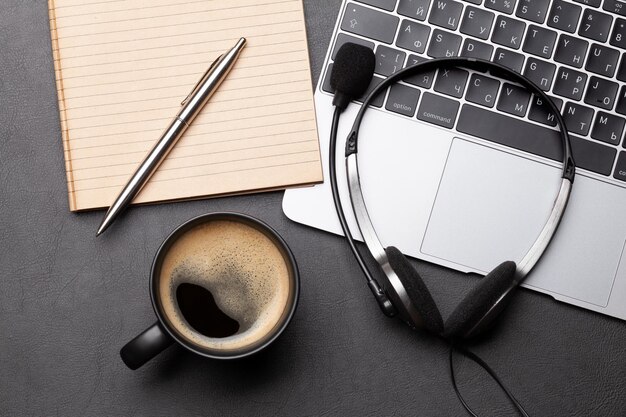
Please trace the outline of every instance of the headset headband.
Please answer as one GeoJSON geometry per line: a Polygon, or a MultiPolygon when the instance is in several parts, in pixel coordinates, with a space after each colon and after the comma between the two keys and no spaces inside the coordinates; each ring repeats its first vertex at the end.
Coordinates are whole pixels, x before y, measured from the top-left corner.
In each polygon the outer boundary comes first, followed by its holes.
{"type": "MultiPolygon", "coordinates": [[[[575,163],[572,155],[570,139],[565,123],[559,110],[551,99],[537,86],[527,78],[499,64],[488,61],[472,58],[455,57],[429,60],[401,70],[383,80],[366,98],[356,117],[346,143],[345,157],[348,188],[357,225],[368,249],[387,276],[394,289],[400,290],[399,297],[403,299],[404,291],[400,283],[390,267],[385,250],[376,233],[367,210],[360,182],[357,154],[358,154],[358,134],[364,114],[373,100],[389,86],[410,76],[435,69],[461,67],[483,72],[488,71],[492,74],[518,83],[543,100],[554,114],[559,128],[563,148],[562,171],[562,181],[549,217],[535,241],[517,266],[515,284],[521,282],[533,268],[544,253],[557,230],[566,208],[575,175],[575,163]],[[386,272],[391,269],[391,275],[386,272]]],[[[407,296],[404,305],[410,304],[407,296]]]]}

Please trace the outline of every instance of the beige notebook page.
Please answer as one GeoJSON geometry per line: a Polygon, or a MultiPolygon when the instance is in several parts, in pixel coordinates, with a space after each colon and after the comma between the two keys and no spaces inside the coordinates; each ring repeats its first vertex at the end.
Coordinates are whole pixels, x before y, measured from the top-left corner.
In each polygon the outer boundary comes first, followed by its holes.
{"type": "Polygon", "coordinates": [[[182,101],[215,58],[233,46],[240,37],[246,37],[248,42],[233,70],[136,199],[137,203],[246,192],[319,182],[322,178],[302,4],[301,0],[50,0],[51,26],[71,210],[81,210],[109,206],[113,200],[178,111],[182,101]]]}

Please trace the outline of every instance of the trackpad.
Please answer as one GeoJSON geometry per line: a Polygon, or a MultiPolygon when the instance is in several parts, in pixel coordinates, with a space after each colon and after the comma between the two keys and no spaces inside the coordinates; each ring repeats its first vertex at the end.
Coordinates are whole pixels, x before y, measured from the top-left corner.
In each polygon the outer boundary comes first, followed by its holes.
{"type": "MultiPolygon", "coordinates": [[[[486,273],[505,260],[520,261],[535,240],[547,219],[560,184],[560,170],[556,168],[457,138],[453,142],[421,249],[423,253],[455,263],[470,269],[486,273]]],[[[578,176],[566,215],[552,244],[525,284],[548,291],[556,296],[562,295],[602,306],[607,305],[610,292],[624,244],[626,225],[603,221],[598,212],[598,203],[617,194],[609,192],[612,186],[578,176]]]]}

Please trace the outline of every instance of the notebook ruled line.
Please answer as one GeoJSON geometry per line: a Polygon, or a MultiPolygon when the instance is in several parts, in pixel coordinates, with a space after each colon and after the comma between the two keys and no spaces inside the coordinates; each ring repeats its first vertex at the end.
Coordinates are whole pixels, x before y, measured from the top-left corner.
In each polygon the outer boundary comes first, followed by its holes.
{"type": "MultiPolygon", "coordinates": [[[[140,71],[151,71],[156,68],[147,68],[145,69],[141,69],[121,71],[114,71],[102,73],[80,75],[76,76],[64,77],[65,80],[72,79],[84,78],[89,77],[96,77],[106,75],[110,75],[114,74],[116,75],[128,73],[136,73],[140,71]]],[[[285,64],[304,61],[307,59],[300,59],[296,60],[280,61],[275,61],[271,63],[267,63],[265,64],[241,66],[241,69],[255,68],[260,67],[269,66],[273,66],[277,64],[285,64]]],[[[173,65],[163,66],[155,69],[165,69],[181,67],[190,67],[194,65],[205,63],[207,61],[202,61],[200,62],[196,62],[173,65]]],[[[270,56],[283,55],[278,53],[276,54],[267,54],[270,56]]]]}
{"type": "MultiPolygon", "coordinates": [[[[133,8],[119,9],[111,9],[103,11],[99,11],[99,15],[110,13],[122,12],[126,12],[143,9],[134,7],[133,8]]],[[[198,4],[212,2],[215,0],[195,0],[191,1],[181,2],[177,3],[178,6],[182,6],[194,4],[198,4]]],[[[57,19],[73,18],[87,16],[91,16],[91,13],[83,13],[79,14],[71,14],[58,16],[57,19]]],[[[147,8],[152,10],[156,9],[160,7],[170,7],[170,5],[165,5],[161,6],[155,6],[147,8]]],[[[128,2],[121,0],[115,0],[112,2],[123,2],[128,5],[128,2]]],[[[89,3],[85,5],[91,6],[93,4],[89,3]]],[[[101,3],[93,3],[94,6],[101,3]]]]}
{"type": "MultiPolygon", "coordinates": [[[[259,139],[272,137],[273,138],[280,136],[295,134],[314,131],[316,129],[301,129],[303,130],[298,130],[278,133],[270,135],[249,136],[240,138],[211,141],[207,143],[197,143],[179,144],[176,148],[188,148],[200,146],[214,145],[215,144],[259,139]]],[[[136,153],[141,154],[145,154],[145,150],[132,152],[124,152],[108,154],[101,154],[93,156],[79,157],[74,157],[73,161],[99,158],[103,158],[113,156],[127,155],[136,153]]],[[[129,142],[125,142],[125,144],[149,143],[153,143],[155,140],[141,140],[143,141],[129,142]]],[[[81,149],[91,149],[101,147],[112,146],[110,145],[101,145],[99,146],[80,148],[81,149]]],[[[302,143],[309,142],[310,138],[306,140],[294,142],[285,142],[288,143],[302,143]]],[[[191,134],[186,136],[192,136],[191,134]]]]}
{"type": "MultiPolygon", "coordinates": [[[[132,28],[120,30],[112,30],[100,32],[94,32],[81,34],[69,35],[64,37],[64,39],[72,39],[82,37],[105,35],[111,36],[111,35],[130,32],[135,31],[144,31],[152,29],[163,29],[175,27],[179,27],[181,23],[175,23],[173,24],[152,26],[141,28],[132,28]]],[[[212,32],[219,31],[231,30],[235,29],[239,30],[256,27],[262,26],[266,26],[266,24],[255,24],[251,25],[245,25],[221,28],[216,30],[207,30],[206,32],[207,34],[212,32]]],[[[198,24],[205,23],[205,19],[195,21],[186,21],[187,25],[198,24]]],[[[298,22],[300,20],[295,20],[298,22]]]]}
{"type": "MultiPolygon", "coordinates": [[[[284,163],[264,166],[224,171],[214,173],[210,173],[199,175],[185,176],[172,178],[162,179],[152,179],[151,182],[162,182],[175,181],[183,179],[196,178],[200,178],[217,175],[250,171],[289,166],[304,164],[314,163],[319,164],[320,160],[318,159],[311,159],[309,160],[301,161],[290,163],[284,163]]],[[[115,184],[117,185],[112,185],[100,187],[86,188],[76,190],[76,192],[80,191],[99,190],[111,188],[118,188],[124,184],[115,184]]]]}
{"type": "MultiPolygon", "coordinates": [[[[128,104],[139,103],[147,101],[155,101],[151,98],[149,99],[143,99],[117,102],[105,103],[98,105],[91,105],[71,107],[67,107],[68,110],[75,110],[89,108],[97,108],[107,106],[115,106],[123,104],[128,104]]],[[[282,95],[284,94],[301,93],[308,91],[307,89],[302,89],[300,90],[291,90],[274,93],[257,95],[253,96],[246,96],[246,100],[251,99],[265,97],[270,97],[282,95]]],[[[229,99],[213,100],[212,103],[225,103],[235,101],[241,101],[241,98],[231,98],[229,99]]],[[[157,100],[168,100],[172,99],[181,98],[180,94],[173,96],[162,96],[157,100]]],[[[286,83],[277,83],[274,85],[282,85],[286,83]]]]}
{"type": "MultiPolygon", "coordinates": [[[[291,141],[274,144],[268,144],[255,146],[251,146],[243,148],[228,149],[219,151],[205,152],[196,153],[189,155],[172,156],[167,159],[169,160],[179,160],[195,158],[202,156],[217,155],[227,153],[235,153],[255,149],[257,150],[297,144],[309,143],[311,141],[305,140],[300,141],[291,141]]],[[[136,166],[137,162],[129,162],[112,164],[102,165],[96,165],[84,168],[75,169],[74,172],[84,172],[89,170],[114,167],[130,166],[132,167],[136,166]]],[[[125,155],[136,154],[145,154],[144,150],[139,152],[126,153],[125,155]]],[[[286,154],[276,154],[279,155],[288,155],[286,154]]],[[[180,149],[185,147],[176,147],[180,149]]],[[[188,167],[194,165],[185,165],[188,167]]],[[[167,168],[163,169],[167,171],[167,168]]],[[[89,177],[84,179],[90,179],[89,177]]],[[[310,150],[315,151],[316,149],[310,150]]],[[[203,166],[203,164],[198,166],[203,166]]]]}
{"type": "MultiPolygon", "coordinates": [[[[186,12],[163,15],[151,16],[140,18],[134,18],[110,21],[104,21],[93,23],[94,22],[86,23],[82,23],[74,25],[57,26],[57,30],[87,26],[101,25],[113,23],[134,22],[141,20],[145,20],[161,18],[170,18],[193,14],[197,15],[202,12],[192,11],[194,12],[186,12]]],[[[260,17],[273,16],[277,14],[299,12],[295,9],[291,10],[250,15],[251,16],[241,15],[218,19],[212,19],[211,22],[216,22],[236,19],[240,19],[243,17],[260,17]]],[[[207,10],[203,12],[210,12],[215,10],[207,10]]]]}
{"type": "MultiPolygon", "coordinates": [[[[159,167],[159,172],[163,172],[200,167],[206,167],[237,162],[252,161],[256,161],[261,159],[274,158],[285,156],[296,155],[308,153],[317,152],[317,148],[313,150],[307,150],[275,154],[263,156],[255,156],[247,158],[241,158],[209,163],[193,164],[189,164],[184,166],[164,167],[159,167]]],[[[74,183],[105,178],[108,179],[119,177],[125,179],[129,176],[128,172],[117,175],[109,175],[74,179],[74,183]]],[[[120,183],[116,185],[124,185],[124,183],[120,183]]]]}
{"type": "MultiPolygon", "coordinates": [[[[252,6],[257,7],[280,4],[288,3],[292,0],[285,0],[283,1],[277,1],[266,3],[254,3],[251,5],[244,5],[232,7],[221,7],[210,9],[201,10],[196,12],[212,11],[218,10],[220,11],[238,9],[252,6]]],[[[110,13],[114,13],[127,12],[139,10],[153,10],[162,7],[172,7],[168,3],[167,5],[147,7],[120,9],[115,9],[104,11],[100,11],[99,15],[110,13]]],[[[215,3],[215,0],[194,0],[196,1],[179,2],[175,4],[178,7],[195,4],[205,4],[209,2],[215,3]]],[[[92,13],[82,13],[84,14],[62,15],[57,17],[57,21],[60,19],[73,18],[86,16],[90,16],[92,13]]]]}
{"type": "MultiPolygon", "coordinates": [[[[133,59],[133,62],[138,62],[154,60],[159,59],[164,59],[180,57],[184,57],[196,55],[212,54],[221,53],[221,50],[216,49],[211,51],[201,51],[192,53],[188,53],[167,55],[160,55],[155,57],[151,57],[139,59],[133,59]]],[[[288,40],[284,41],[270,43],[264,43],[264,44],[255,46],[255,50],[264,47],[281,45],[297,43],[301,42],[298,40],[288,40]]],[[[92,66],[96,66],[103,65],[100,63],[95,63],[93,64],[82,65],[78,65],[70,66],[71,65],[64,66],[64,69],[68,69],[83,68],[92,66]]],[[[113,61],[107,60],[106,65],[113,64],[124,63],[128,60],[118,61],[113,61]]],[[[263,54],[255,55],[246,54],[248,55],[245,57],[258,56],[263,56],[263,54]]],[[[294,23],[293,21],[288,23],[294,23]]],[[[296,49],[299,51],[302,49],[296,49]]]]}
{"type": "MultiPolygon", "coordinates": [[[[167,48],[199,45],[214,43],[216,41],[200,41],[198,42],[187,42],[176,44],[160,45],[148,48],[142,48],[126,50],[118,50],[104,53],[86,54],[80,55],[80,58],[85,58],[97,56],[116,55],[122,53],[132,53],[143,52],[153,50],[162,50],[167,47],[167,48]]],[[[290,30],[292,31],[277,32],[254,35],[257,38],[269,36],[287,35],[301,33],[301,30],[290,30]]],[[[234,38],[230,37],[219,40],[221,42],[229,41],[234,38]]],[[[74,47],[70,48],[66,48],[69,50],[80,47],[74,47]]],[[[256,46],[261,46],[264,44],[261,43],[256,46]]],[[[71,56],[64,59],[73,58],[71,56]]],[[[94,45],[87,45],[93,47],[94,45]]]]}
{"type": "MultiPolygon", "coordinates": [[[[313,122],[314,118],[308,118],[280,123],[263,124],[241,128],[237,130],[246,130],[262,128],[270,128],[289,124],[313,122]]],[[[185,137],[202,136],[233,132],[232,129],[224,129],[226,130],[214,131],[210,131],[198,133],[187,133],[185,137]]],[[[102,135],[88,137],[78,138],[72,139],[72,148],[77,150],[89,148],[91,146],[82,147],[74,146],[77,140],[81,141],[99,139],[103,137],[102,135]]],[[[125,132],[126,135],[145,133],[154,133],[164,130],[161,128],[155,128],[157,129],[135,131],[125,132]]],[[[213,125],[213,123],[194,123],[194,126],[208,126],[213,125]]],[[[95,146],[93,147],[119,145],[119,143],[112,143],[110,144],[106,144],[95,146]]],[[[144,142],[146,141],[141,141],[129,142],[125,141],[122,143],[127,144],[133,143],[144,142]]],[[[119,136],[119,134],[110,134],[109,136],[119,136]]],[[[304,132],[308,130],[301,130],[304,132]]]]}
{"type": "MultiPolygon", "coordinates": [[[[229,81],[236,80],[251,78],[257,78],[269,76],[289,74],[294,72],[291,70],[281,70],[274,72],[266,72],[262,74],[256,74],[248,76],[233,77],[229,77],[229,81]]],[[[130,80],[117,83],[118,85],[128,83],[136,83],[139,81],[151,81],[172,78],[167,76],[159,76],[157,77],[151,77],[143,78],[140,80],[130,80]]],[[[100,83],[96,84],[92,84],[79,87],[81,88],[90,87],[95,87],[109,85],[109,83],[100,83]]],[[[197,76],[200,74],[196,71],[194,72],[178,74],[178,77],[185,76],[197,76]]],[[[139,92],[142,90],[136,90],[139,92]]]]}
{"type": "MultiPolygon", "coordinates": [[[[83,3],[83,5],[88,6],[101,4],[105,4],[122,2],[126,2],[128,0],[111,0],[107,1],[103,1],[83,3]]],[[[75,5],[62,5],[58,6],[54,6],[56,10],[67,8],[75,7],[75,5]]]]}
{"type": "MultiPolygon", "coordinates": [[[[142,103],[146,101],[153,101],[153,98],[145,98],[145,99],[121,101],[107,102],[100,104],[96,104],[81,106],[67,107],[68,110],[89,109],[107,106],[114,106],[122,104],[142,103]]],[[[256,98],[275,95],[274,94],[304,93],[308,89],[303,89],[301,90],[289,90],[284,92],[268,94],[264,94],[256,96],[246,96],[246,98],[256,98]]],[[[257,85],[255,88],[257,88],[280,85],[300,84],[302,80],[295,80],[280,83],[264,84],[257,85]]],[[[229,98],[231,99],[214,100],[213,103],[225,103],[231,101],[242,100],[239,98],[229,98]]],[[[159,100],[168,100],[170,99],[181,98],[180,94],[173,96],[163,96],[159,97],[159,100]]],[[[225,91],[249,90],[249,87],[240,87],[238,88],[231,88],[225,91]]],[[[189,84],[182,84],[169,87],[173,89],[186,86],[189,84]]],[[[164,87],[155,87],[155,89],[161,90],[164,87]]],[[[151,89],[145,89],[140,91],[143,92],[149,91],[151,89]]],[[[73,100],[79,97],[72,97],[73,100]]]]}
{"type": "MultiPolygon", "coordinates": [[[[99,125],[91,125],[83,127],[74,127],[73,130],[87,129],[101,127],[106,127],[130,124],[141,122],[150,122],[159,120],[163,120],[163,118],[153,118],[151,119],[139,119],[131,121],[119,122],[115,122],[99,125]]],[[[235,109],[225,109],[221,111],[221,113],[232,112],[238,112],[242,110],[256,109],[259,106],[254,105],[247,107],[239,107],[235,109]]],[[[274,105],[283,105],[303,103],[307,102],[309,100],[304,99],[298,100],[271,104],[274,105]]],[[[147,109],[143,112],[164,110],[171,109],[171,113],[180,107],[176,106],[153,110],[154,109],[147,109]]],[[[220,122],[241,120],[237,117],[230,119],[226,119],[220,118],[220,122]]],[[[127,112],[123,114],[141,113],[138,111],[136,112],[127,112]]],[[[269,115],[265,114],[258,117],[266,117],[269,115]]],[[[80,120],[80,118],[74,118],[74,120],[80,120]]],[[[94,118],[101,118],[98,116],[94,118]]]]}
{"type": "MultiPolygon", "coordinates": [[[[68,99],[72,100],[76,99],[96,97],[115,95],[119,95],[119,92],[110,92],[108,93],[92,94],[80,96],[69,96],[68,99]]],[[[295,80],[289,81],[264,84],[257,84],[256,87],[266,87],[278,85],[282,85],[288,83],[294,83],[306,81],[306,79],[299,79],[295,80]]],[[[135,90],[130,89],[123,92],[125,93],[144,92],[154,90],[159,90],[165,88],[163,87],[154,87],[152,88],[146,88],[135,90]]],[[[234,91],[246,89],[250,89],[246,86],[247,87],[233,87],[226,89],[221,90],[223,91],[234,91]]],[[[191,85],[188,83],[183,84],[178,84],[165,87],[169,88],[185,87],[191,85]]]]}

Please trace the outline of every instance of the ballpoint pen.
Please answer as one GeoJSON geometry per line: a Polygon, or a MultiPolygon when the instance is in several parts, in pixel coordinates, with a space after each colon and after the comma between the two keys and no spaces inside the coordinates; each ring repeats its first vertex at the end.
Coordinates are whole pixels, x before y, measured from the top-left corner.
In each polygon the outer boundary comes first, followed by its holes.
{"type": "Polygon", "coordinates": [[[140,165],[106,213],[97,232],[97,236],[103,233],[112,223],[119,214],[126,209],[158,167],[211,97],[233,67],[241,51],[246,43],[246,39],[241,37],[235,46],[215,60],[195,86],[189,95],[181,103],[182,108],[140,165]]]}

